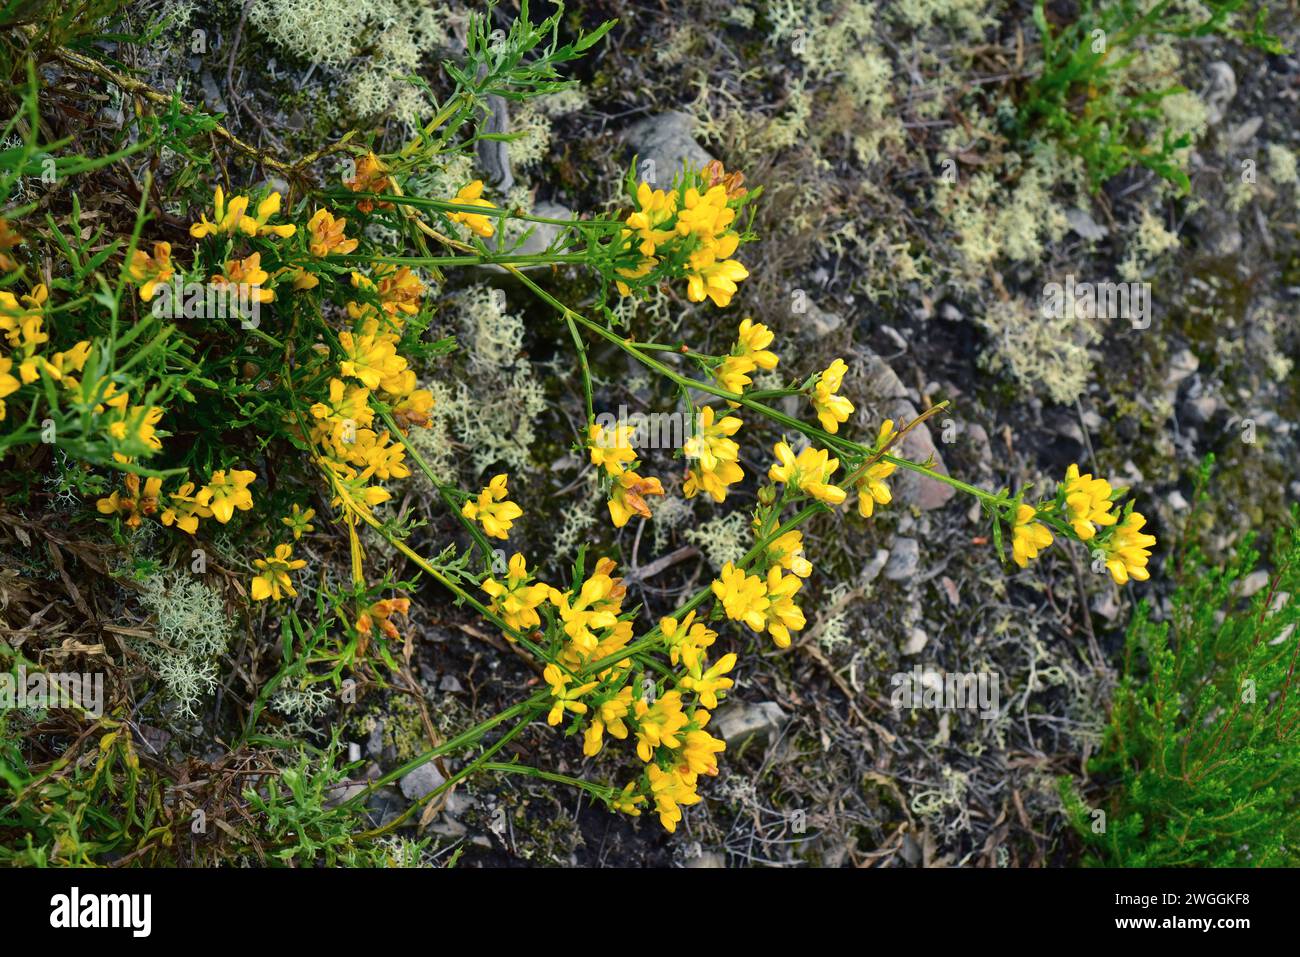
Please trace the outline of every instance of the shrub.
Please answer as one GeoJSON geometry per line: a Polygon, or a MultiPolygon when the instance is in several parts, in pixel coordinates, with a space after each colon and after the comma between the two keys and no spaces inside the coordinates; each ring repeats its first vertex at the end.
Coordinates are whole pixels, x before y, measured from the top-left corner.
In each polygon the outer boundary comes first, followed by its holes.
{"type": "Polygon", "coordinates": [[[1191,866],[1294,866],[1300,862],[1300,692],[1296,673],[1300,608],[1293,598],[1300,588],[1300,513],[1294,512],[1292,526],[1277,532],[1268,586],[1246,599],[1241,590],[1258,561],[1249,536],[1223,565],[1209,564],[1197,538],[1198,516],[1195,510],[1186,523],[1168,620],[1155,621],[1147,602],[1140,603],[1127,630],[1123,672],[1114,697],[1102,751],[1088,765],[1105,790],[1094,808],[1087,805],[1076,781],[1069,777],[1059,779],[1067,815],[1084,839],[1086,863],[1128,867],[1191,866]]]}

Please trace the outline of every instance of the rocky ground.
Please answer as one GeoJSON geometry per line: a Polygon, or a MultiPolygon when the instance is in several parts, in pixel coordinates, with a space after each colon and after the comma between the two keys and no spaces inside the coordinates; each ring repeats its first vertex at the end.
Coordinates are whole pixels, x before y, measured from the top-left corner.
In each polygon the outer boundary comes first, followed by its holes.
{"type": "MultiPolygon", "coordinates": [[[[910,436],[904,453],[982,488],[1048,486],[1074,461],[1133,489],[1162,542],[1176,537],[1200,460],[1217,455],[1212,515],[1216,549],[1227,550],[1250,528],[1265,536],[1300,494],[1296,449],[1297,144],[1300,59],[1267,55],[1224,39],[1180,41],[1162,65],[1186,86],[1197,139],[1185,160],[1193,188],[1184,198],[1149,171],[1126,171],[1094,195],[1065,156],[1037,153],[1001,134],[995,120],[1033,66],[1028,3],[621,2],[572,3],[573,23],[620,22],[575,70],[583,95],[536,105],[500,102],[497,122],[524,140],[482,145],[476,162],[492,188],[546,216],[613,211],[630,161],[657,177],[716,158],[764,191],[746,260],[751,275],[725,321],[670,292],[620,316],[644,335],[724,348],[742,315],[774,328],[785,364],[808,371],[845,358],[855,434],[949,404],[910,436]],[[1119,319],[1067,330],[1045,328],[1033,311],[1045,285],[1067,277],[1151,282],[1153,313],[1146,329],[1119,319]]],[[[999,561],[977,505],[944,485],[898,480],[895,503],[867,522],[854,515],[819,520],[804,534],[817,573],[803,592],[810,625],[785,652],[733,630],[720,639],[745,662],[714,731],[728,742],[722,770],[673,836],[647,817],[629,821],[549,783],[481,776],[457,788],[428,827],[425,859],[474,866],[565,864],[712,866],[1033,866],[1073,864],[1078,848],[1061,814],[1056,778],[1079,775],[1098,744],[1125,622],[1139,598],[1162,607],[1164,577],[1121,591],[1079,549],[1057,548],[1026,572],[999,561]],[[891,676],[917,668],[999,676],[997,716],[891,707],[891,676]]],[[[582,539],[618,553],[635,598],[656,618],[710,578],[744,538],[746,493],[725,509],[681,498],[679,476],[653,522],[609,530],[571,442],[584,415],[577,371],[553,316],[514,283],[485,271],[445,287],[434,332],[457,333],[463,351],[426,369],[452,408],[460,382],[499,394],[504,436],[491,450],[449,412],[440,466],[470,488],[506,461],[534,503],[511,547],[548,558],[547,574],[567,567],[582,539]],[[510,321],[524,330],[503,371],[487,369],[493,330],[510,321]],[[504,309],[483,297],[487,287],[505,291],[504,309]]],[[[216,50],[197,64],[156,51],[157,63],[136,63],[160,89],[178,78],[252,143],[288,155],[315,147],[353,124],[335,96],[355,60],[324,64],[262,15],[277,4],[194,5],[185,28],[204,27],[216,50]]],[[[446,736],[496,712],[540,681],[529,663],[431,584],[414,593],[412,673],[437,733],[446,736]]],[[[428,730],[411,693],[369,689],[356,708],[271,716],[270,725],[320,735],[340,727],[368,778],[397,766],[426,746],[428,730]]],[[[592,353],[600,405],[671,411],[677,398],[609,353],[592,353]]],[[[618,779],[620,757],[582,758],[580,746],[538,723],[505,752],[546,757],[554,771],[618,779]]],[[[374,796],[370,814],[380,824],[443,781],[454,767],[429,764],[374,796]]],[[[543,281],[574,307],[589,307],[596,290],[578,270],[552,269],[543,281]]],[[[200,755],[224,714],[216,702],[195,733],[165,732],[176,757],[200,755]]],[[[388,150],[410,135],[395,100],[368,120],[388,150]]],[[[432,502],[421,540],[439,547],[458,532],[432,502]]],[[[1278,3],[1270,24],[1293,49],[1300,40],[1294,4],[1278,3]]],[[[440,8],[445,52],[454,49],[461,10],[440,8]]],[[[668,452],[650,453],[655,475],[680,475],[668,452]]],[[[749,449],[764,450],[780,435],[755,427],[749,449]]]]}

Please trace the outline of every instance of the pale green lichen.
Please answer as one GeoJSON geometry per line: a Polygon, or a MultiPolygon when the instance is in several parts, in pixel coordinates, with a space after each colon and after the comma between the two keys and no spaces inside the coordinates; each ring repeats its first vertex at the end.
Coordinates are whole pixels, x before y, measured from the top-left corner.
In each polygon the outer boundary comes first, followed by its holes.
{"type": "Polygon", "coordinates": [[[990,348],[982,358],[983,364],[992,372],[1004,372],[1031,391],[1045,390],[1054,402],[1071,403],[1082,394],[1091,377],[1092,359],[1088,349],[1102,338],[1095,321],[1066,315],[1058,317],[1045,316],[1023,299],[1015,298],[992,303],[977,320],[988,336],[990,348]]]}
{"type": "Polygon", "coordinates": [[[727,563],[738,563],[752,545],[752,536],[749,516],[743,511],[735,511],[702,523],[698,528],[685,530],[684,536],[686,540],[700,549],[714,568],[719,570],[727,563]]]}
{"type": "Polygon", "coordinates": [[[220,595],[197,575],[174,572],[150,575],[143,580],[140,601],[154,616],[153,639],[127,639],[130,645],[158,675],[182,717],[194,717],[199,700],[215,688],[218,671],[217,658],[226,652],[230,633],[227,613],[220,595]]]}

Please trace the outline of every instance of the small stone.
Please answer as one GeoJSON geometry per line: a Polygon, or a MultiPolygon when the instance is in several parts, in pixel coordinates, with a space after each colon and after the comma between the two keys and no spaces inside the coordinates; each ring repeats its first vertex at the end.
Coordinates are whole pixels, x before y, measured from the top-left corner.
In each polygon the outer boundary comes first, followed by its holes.
{"type": "Polygon", "coordinates": [[[390,787],[384,787],[375,791],[366,799],[365,804],[373,824],[377,827],[387,825],[405,811],[406,804],[401,794],[396,790],[390,787]]]}
{"type": "Polygon", "coordinates": [[[808,300],[804,303],[805,307],[804,311],[794,313],[809,334],[818,338],[827,336],[842,328],[844,324],[844,320],[839,314],[825,310],[812,301],[808,300]]]}
{"type": "Polygon", "coordinates": [[[881,548],[877,550],[874,556],[864,569],[862,573],[861,579],[864,584],[872,582],[877,578],[888,561],[891,553],[888,549],[881,548]]]}
{"type": "Polygon", "coordinates": [[[738,747],[752,737],[769,738],[780,731],[789,718],[776,702],[765,702],[753,704],[739,700],[732,699],[718,709],[712,722],[718,734],[730,748],[738,747]]]}
{"type": "Polygon", "coordinates": [[[912,578],[918,569],[920,561],[919,544],[916,539],[907,537],[897,537],[894,541],[887,564],[884,569],[884,574],[887,579],[894,581],[900,581],[912,578]]]}
{"type": "Polygon", "coordinates": [[[431,792],[443,784],[446,780],[433,761],[429,761],[410,772],[400,779],[400,790],[409,800],[416,801],[425,797],[431,792]]]}
{"type": "Polygon", "coordinates": [[[464,690],[458,679],[453,675],[447,674],[442,677],[439,683],[439,690],[450,693],[460,693],[464,690]]]}
{"type": "Polygon", "coordinates": [[[1189,508],[1189,504],[1180,491],[1175,489],[1167,495],[1167,500],[1170,507],[1176,511],[1184,511],[1189,508]]]}
{"type": "Polygon", "coordinates": [[[721,869],[727,866],[723,855],[714,851],[706,851],[687,860],[685,864],[685,868],[696,869],[721,869]]]}
{"type": "Polygon", "coordinates": [[[1222,60],[1217,60],[1208,64],[1206,70],[1208,87],[1202,98],[1207,108],[1207,122],[1211,127],[1223,121],[1228,106],[1237,94],[1237,84],[1234,71],[1228,63],[1222,60]]]}
{"type": "Polygon", "coordinates": [[[1095,241],[1103,239],[1108,235],[1108,228],[1097,223],[1088,211],[1076,208],[1066,210],[1066,219],[1070,229],[1085,240],[1095,241]]]}
{"type": "Polygon", "coordinates": [[[1199,361],[1195,355],[1190,349],[1184,348],[1171,357],[1166,384],[1167,387],[1175,387],[1184,380],[1196,372],[1199,367],[1199,361]]]}
{"type": "Polygon", "coordinates": [[[680,111],[670,111],[641,120],[631,125],[624,134],[625,141],[637,156],[637,175],[639,180],[657,188],[665,188],[682,169],[684,163],[693,170],[700,170],[715,159],[693,139],[696,123],[694,116],[680,111]]]}
{"type": "Polygon", "coordinates": [[[1236,592],[1240,597],[1249,598],[1267,586],[1270,580],[1270,574],[1264,570],[1257,570],[1252,572],[1239,581],[1236,587],[1236,592]]]}
{"type": "Polygon", "coordinates": [[[1120,606],[1113,589],[1106,589],[1093,600],[1092,611],[1108,621],[1114,621],[1120,613],[1120,606]]]}
{"type": "Polygon", "coordinates": [[[1246,145],[1253,139],[1263,123],[1263,117],[1257,115],[1246,120],[1234,128],[1229,135],[1229,141],[1231,145],[1238,148],[1246,145]]]}
{"type": "Polygon", "coordinates": [[[928,643],[928,635],[924,630],[918,627],[912,628],[902,649],[902,655],[909,656],[919,654],[925,648],[928,643]]]}
{"type": "Polygon", "coordinates": [[[1188,417],[1200,424],[1205,424],[1210,422],[1218,410],[1219,402],[1213,395],[1201,395],[1187,402],[1188,417]]]}

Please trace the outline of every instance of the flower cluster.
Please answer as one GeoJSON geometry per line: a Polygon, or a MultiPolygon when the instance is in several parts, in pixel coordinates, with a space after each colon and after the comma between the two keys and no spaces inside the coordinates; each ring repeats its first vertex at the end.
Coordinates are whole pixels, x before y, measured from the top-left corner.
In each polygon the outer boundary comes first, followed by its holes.
{"type": "Polygon", "coordinates": [[[124,488],[98,500],[95,505],[101,514],[118,516],[128,528],[139,527],[143,518],[155,516],[165,526],[173,526],[190,535],[196,534],[201,519],[211,518],[224,525],[232,519],[236,511],[249,511],[253,506],[251,487],[257,476],[252,470],[215,470],[206,483],[200,486],[189,480],[181,481],[173,492],[164,493],[161,478],[146,478],[142,486],[139,474],[127,473],[124,478],[124,488]]]}
{"type": "Polygon", "coordinates": [[[740,281],[748,277],[748,269],[734,257],[743,237],[735,228],[738,213],[751,196],[741,185],[742,176],[725,173],[717,163],[696,172],[687,170],[666,190],[658,190],[643,182],[637,185],[629,179],[629,193],[636,208],[626,217],[620,238],[616,285],[622,295],[631,295],[633,286],[640,288],[665,280],[685,278],[690,302],[712,301],[718,308],[729,305],[740,281]]]}
{"type": "Polygon", "coordinates": [[[1095,555],[1118,586],[1131,580],[1146,581],[1149,577],[1147,566],[1156,537],[1142,531],[1147,519],[1130,504],[1121,508],[1118,503],[1123,491],[1114,489],[1107,480],[1081,472],[1077,464],[1071,464],[1054,498],[1035,505],[1018,503],[1012,526],[1012,558],[1022,569],[1053,541],[1052,527],[1062,530],[1068,528],[1079,541],[1089,543],[1095,555]]]}
{"type": "Polygon", "coordinates": [[[614,526],[620,528],[626,525],[634,515],[649,519],[652,515],[646,496],[662,496],[665,490],[657,477],[642,477],[635,470],[641,465],[632,444],[634,427],[624,423],[607,429],[597,422],[593,422],[589,430],[588,443],[592,465],[602,470],[601,477],[609,489],[608,509],[614,526]]]}

